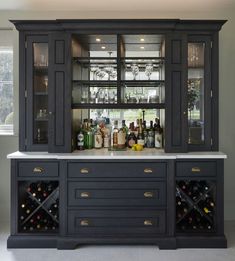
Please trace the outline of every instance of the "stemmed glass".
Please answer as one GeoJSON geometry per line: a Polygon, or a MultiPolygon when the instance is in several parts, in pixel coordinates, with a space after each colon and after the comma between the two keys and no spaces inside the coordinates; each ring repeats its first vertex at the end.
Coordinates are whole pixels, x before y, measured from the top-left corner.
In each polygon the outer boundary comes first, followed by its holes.
{"type": "Polygon", "coordinates": [[[145,69],[145,74],[148,78],[149,81],[150,79],[150,77],[153,71],[153,65],[151,63],[147,63],[149,64],[146,64],[145,69]]]}
{"type": "Polygon", "coordinates": [[[139,74],[139,66],[137,64],[133,63],[131,66],[131,68],[133,76],[133,80],[136,80],[136,76],[139,74]]]}
{"type": "Polygon", "coordinates": [[[90,72],[92,72],[93,80],[97,80],[97,72],[99,69],[100,68],[96,65],[93,65],[92,67],[91,65],[90,72]]]}

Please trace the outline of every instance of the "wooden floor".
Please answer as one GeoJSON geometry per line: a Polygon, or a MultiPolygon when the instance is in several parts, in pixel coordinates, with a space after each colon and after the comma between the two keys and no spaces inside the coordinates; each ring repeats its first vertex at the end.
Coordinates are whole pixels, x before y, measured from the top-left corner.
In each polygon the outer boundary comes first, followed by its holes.
{"type": "Polygon", "coordinates": [[[235,221],[230,221],[225,223],[225,229],[228,242],[228,249],[189,249],[167,250],[160,250],[154,246],[83,246],[75,250],[66,250],[62,251],[54,249],[12,249],[8,250],[6,247],[6,242],[9,231],[9,226],[0,222],[0,261],[68,261],[132,261],[188,261],[235,261],[235,221]]]}

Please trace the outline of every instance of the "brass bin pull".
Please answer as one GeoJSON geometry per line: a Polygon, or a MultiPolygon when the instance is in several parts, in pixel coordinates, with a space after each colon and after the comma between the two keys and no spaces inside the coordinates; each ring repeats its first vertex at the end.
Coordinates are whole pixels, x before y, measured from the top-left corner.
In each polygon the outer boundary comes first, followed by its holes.
{"type": "Polygon", "coordinates": [[[87,198],[90,197],[90,193],[88,192],[81,192],[80,196],[83,198],[87,198]]]}
{"type": "Polygon", "coordinates": [[[190,170],[192,170],[192,172],[200,172],[202,170],[198,167],[194,167],[190,170]]]}
{"type": "Polygon", "coordinates": [[[151,168],[145,168],[144,171],[144,173],[152,173],[153,172],[151,168]]]}
{"type": "Polygon", "coordinates": [[[33,172],[36,173],[41,173],[45,170],[43,168],[39,167],[34,167],[33,172]]]}
{"type": "Polygon", "coordinates": [[[89,172],[90,171],[86,168],[83,168],[79,171],[83,174],[88,174],[89,172]]]}
{"type": "Polygon", "coordinates": [[[80,223],[81,226],[89,226],[89,221],[87,220],[81,220],[80,223]]]}
{"type": "Polygon", "coordinates": [[[144,197],[147,198],[152,198],[154,194],[152,193],[154,192],[144,192],[144,197]]]}
{"type": "Polygon", "coordinates": [[[151,220],[144,220],[144,225],[147,226],[152,226],[153,224],[151,220]]]}

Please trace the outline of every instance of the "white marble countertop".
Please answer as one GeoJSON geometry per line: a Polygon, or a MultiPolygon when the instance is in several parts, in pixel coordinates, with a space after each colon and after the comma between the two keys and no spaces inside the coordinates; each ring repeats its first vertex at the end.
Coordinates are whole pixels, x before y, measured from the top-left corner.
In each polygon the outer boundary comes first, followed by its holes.
{"type": "Polygon", "coordinates": [[[145,149],[142,151],[134,151],[130,150],[124,151],[109,151],[106,149],[91,149],[93,150],[76,151],[69,153],[59,153],[37,152],[21,152],[17,151],[13,153],[7,155],[7,159],[138,159],[197,159],[226,159],[227,155],[221,152],[200,152],[178,153],[166,153],[162,150],[150,149],[145,149]]]}

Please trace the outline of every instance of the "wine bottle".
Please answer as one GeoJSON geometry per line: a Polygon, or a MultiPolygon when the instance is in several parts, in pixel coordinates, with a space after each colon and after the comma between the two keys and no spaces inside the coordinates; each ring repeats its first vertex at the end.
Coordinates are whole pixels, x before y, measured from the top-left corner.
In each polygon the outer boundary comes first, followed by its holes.
{"type": "Polygon", "coordinates": [[[153,121],[150,121],[150,127],[147,133],[147,148],[154,148],[155,144],[154,139],[155,139],[155,135],[153,125],[153,121]]]}
{"type": "Polygon", "coordinates": [[[160,120],[157,118],[155,119],[156,123],[154,131],[155,129],[155,148],[160,149],[163,147],[163,130],[160,125],[160,120]]]}
{"type": "Polygon", "coordinates": [[[100,130],[99,126],[98,124],[95,132],[94,135],[94,147],[95,149],[99,149],[102,148],[103,144],[103,140],[101,131],[100,130]]]}
{"type": "Polygon", "coordinates": [[[80,150],[84,150],[84,135],[82,127],[82,125],[81,125],[77,135],[77,149],[80,150]]]}
{"type": "Polygon", "coordinates": [[[138,134],[137,139],[137,144],[139,144],[143,146],[144,147],[145,142],[144,141],[144,137],[142,127],[142,119],[140,119],[139,122],[138,134]]]}
{"type": "Polygon", "coordinates": [[[118,122],[116,119],[114,122],[114,126],[112,132],[112,146],[115,148],[117,148],[118,144],[118,122]]]}
{"type": "Polygon", "coordinates": [[[128,139],[127,143],[129,148],[130,148],[135,144],[137,143],[137,139],[134,132],[134,124],[133,121],[130,125],[130,129],[128,137],[128,139]]]}

